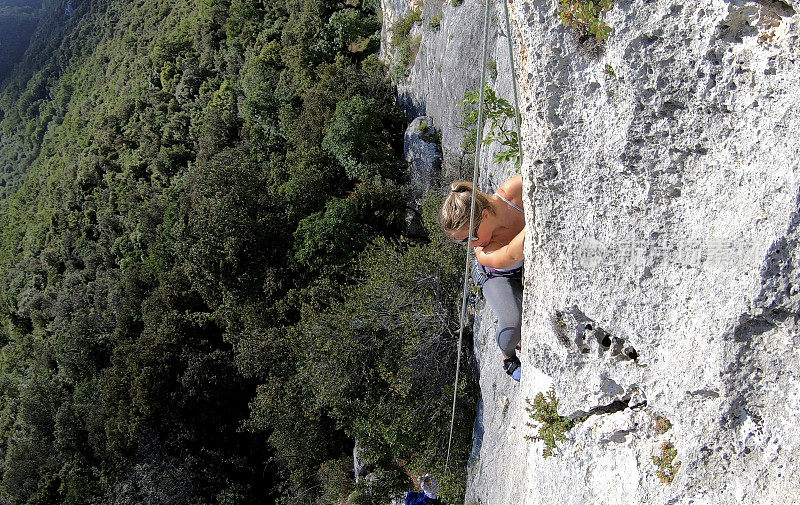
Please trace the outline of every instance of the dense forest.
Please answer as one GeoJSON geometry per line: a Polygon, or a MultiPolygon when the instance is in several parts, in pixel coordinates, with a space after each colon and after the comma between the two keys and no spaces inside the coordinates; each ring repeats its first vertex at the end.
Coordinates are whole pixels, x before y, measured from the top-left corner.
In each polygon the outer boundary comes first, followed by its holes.
{"type": "Polygon", "coordinates": [[[436,229],[434,194],[425,199],[425,235],[406,233],[408,187],[402,149],[405,118],[395,105],[395,91],[377,54],[380,29],[379,0],[195,1],[45,0],[27,55],[0,91],[0,502],[12,504],[146,504],[379,503],[412,485],[411,478],[425,471],[440,473],[447,502],[461,502],[477,394],[471,373],[461,375],[450,473],[443,474],[455,366],[462,256],[436,229]],[[353,467],[354,446],[366,469],[356,485],[353,467]]]}
{"type": "Polygon", "coordinates": [[[39,10],[41,6],[41,0],[0,0],[0,85],[10,74],[15,64],[21,60],[38,22],[39,10]]]}

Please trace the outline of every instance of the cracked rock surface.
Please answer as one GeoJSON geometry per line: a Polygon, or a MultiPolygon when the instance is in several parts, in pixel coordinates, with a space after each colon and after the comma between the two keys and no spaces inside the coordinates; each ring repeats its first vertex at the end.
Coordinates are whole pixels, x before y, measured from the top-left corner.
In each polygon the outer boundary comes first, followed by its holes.
{"type": "MultiPolygon", "coordinates": [[[[795,1],[702,1],[690,3],[671,1],[619,1],[605,19],[615,29],[604,47],[589,46],[558,21],[557,2],[516,1],[514,7],[526,57],[522,78],[526,104],[523,129],[527,150],[524,168],[527,215],[523,379],[496,426],[486,422],[467,500],[485,503],[792,503],[800,499],[800,436],[800,364],[798,240],[800,165],[800,18],[795,1]],[[543,459],[541,443],[526,443],[519,432],[527,417],[522,400],[553,383],[561,415],[575,417],[596,411],[558,443],[557,457],[543,459]],[[671,485],[660,482],[653,459],[666,441],[675,448],[680,466],[671,485]],[[665,416],[673,425],[665,434],[654,431],[653,415],[665,416]],[[496,458],[483,459],[495,449],[515,465],[502,467],[496,458]],[[606,414],[601,408],[628,403],[626,408],[606,414]]],[[[484,417],[493,419],[489,402],[484,399],[484,417]]]]}

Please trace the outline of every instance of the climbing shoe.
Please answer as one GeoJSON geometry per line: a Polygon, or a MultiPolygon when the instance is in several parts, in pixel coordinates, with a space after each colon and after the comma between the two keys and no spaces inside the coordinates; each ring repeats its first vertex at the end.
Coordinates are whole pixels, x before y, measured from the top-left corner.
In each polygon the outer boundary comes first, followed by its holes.
{"type": "Polygon", "coordinates": [[[503,367],[506,373],[514,379],[514,380],[519,381],[521,376],[521,363],[518,357],[516,355],[510,358],[505,358],[503,361],[503,367]]]}

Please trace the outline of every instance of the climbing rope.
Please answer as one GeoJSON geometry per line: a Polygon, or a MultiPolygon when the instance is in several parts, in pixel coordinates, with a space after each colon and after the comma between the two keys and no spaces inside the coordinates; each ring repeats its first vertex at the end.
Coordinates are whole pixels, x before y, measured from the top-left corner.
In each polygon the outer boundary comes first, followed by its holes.
{"type": "MultiPolygon", "coordinates": [[[[483,116],[484,92],[486,85],[486,76],[488,64],[488,54],[487,50],[489,31],[490,6],[491,0],[485,0],[485,9],[480,89],[479,95],[475,158],[472,183],[473,187],[470,209],[469,234],[466,246],[466,257],[460,316],[460,324],[451,418],[445,469],[446,475],[448,471],[455,415],[463,337],[464,321],[469,290],[471,245],[473,237],[475,218],[475,190],[477,186],[483,133],[483,116]]],[[[507,0],[503,0],[508,44],[516,113],[515,117],[517,136],[519,147],[519,160],[522,160],[522,145],[520,131],[521,118],[518,99],[516,75],[511,38],[510,24],[507,0]]]]}
{"type": "Polygon", "coordinates": [[[505,18],[506,36],[508,47],[511,73],[512,75],[512,85],[514,97],[515,111],[515,121],[519,153],[518,162],[520,165],[523,158],[523,153],[521,131],[521,114],[519,105],[518,90],[516,75],[515,62],[513,54],[513,44],[511,38],[511,31],[509,11],[507,0],[503,0],[503,5],[505,18]]]}

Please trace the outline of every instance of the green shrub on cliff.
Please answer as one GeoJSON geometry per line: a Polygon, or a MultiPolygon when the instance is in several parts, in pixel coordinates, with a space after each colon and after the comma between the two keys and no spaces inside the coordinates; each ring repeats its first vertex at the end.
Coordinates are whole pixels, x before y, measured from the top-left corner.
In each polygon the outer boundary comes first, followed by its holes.
{"type": "Polygon", "coordinates": [[[397,49],[397,59],[393,66],[392,75],[395,82],[405,79],[408,75],[409,68],[413,63],[415,59],[421,43],[421,35],[413,36],[409,35],[414,25],[420,23],[422,19],[422,14],[420,10],[412,10],[409,14],[397,21],[392,28],[392,45],[397,49]]]}
{"type": "Polygon", "coordinates": [[[545,447],[543,453],[544,458],[555,455],[556,442],[565,440],[567,432],[583,419],[572,419],[558,415],[557,411],[558,401],[555,395],[555,390],[551,389],[546,395],[538,393],[532,402],[526,397],[526,410],[530,416],[538,425],[529,422],[525,424],[538,430],[537,435],[526,435],[525,439],[529,441],[543,441],[545,447]]]}
{"type": "Polygon", "coordinates": [[[601,42],[607,39],[611,35],[612,28],[605,23],[601,18],[602,13],[611,9],[614,5],[615,0],[560,0],[561,4],[561,9],[559,15],[564,24],[578,29],[583,33],[594,36],[597,41],[601,42]]]}
{"type": "MultiPolygon", "coordinates": [[[[514,124],[516,113],[515,109],[507,100],[497,96],[493,89],[486,85],[483,96],[483,110],[484,132],[488,124],[488,130],[481,141],[488,146],[497,141],[502,146],[494,158],[495,163],[513,162],[518,168],[521,163],[519,138],[518,133],[514,124]]],[[[462,148],[465,153],[475,153],[477,138],[478,110],[477,110],[480,99],[480,91],[465,92],[464,99],[456,106],[463,107],[461,128],[465,131],[462,143],[462,148]]]]}

